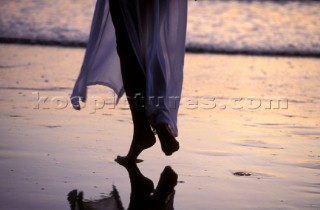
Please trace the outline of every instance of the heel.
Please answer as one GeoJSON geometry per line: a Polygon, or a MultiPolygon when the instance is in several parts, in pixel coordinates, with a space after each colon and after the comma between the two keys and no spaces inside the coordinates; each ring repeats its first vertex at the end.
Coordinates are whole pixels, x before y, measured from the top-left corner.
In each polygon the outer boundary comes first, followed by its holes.
{"type": "Polygon", "coordinates": [[[158,137],[159,138],[162,150],[167,156],[171,156],[174,152],[178,151],[180,146],[179,147],[179,142],[175,139],[174,135],[169,125],[167,124],[160,124],[156,126],[156,130],[158,137]]]}

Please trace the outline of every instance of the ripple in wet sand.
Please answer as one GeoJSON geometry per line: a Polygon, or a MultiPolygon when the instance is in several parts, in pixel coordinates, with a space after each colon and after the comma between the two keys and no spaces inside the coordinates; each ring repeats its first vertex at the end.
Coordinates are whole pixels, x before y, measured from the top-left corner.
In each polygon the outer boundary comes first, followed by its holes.
{"type": "Polygon", "coordinates": [[[239,146],[246,147],[260,148],[265,149],[285,149],[282,147],[280,147],[276,145],[272,144],[259,140],[244,140],[240,142],[235,142],[234,144],[239,146]]]}
{"type": "Polygon", "coordinates": [[[48,128],[59,128],[63,126],[55,125],[41,125],[48,128]]]}
{"type": "Polygon", "coordinates": [[[232,171],[232,173],[234,176],[245,177],[251,177],[259,179],[275,177],[275,175],[270,172],[253,171],[249,171],[243,170],[244,171],[240,170],[242,171],[238,170],[240,171],[232,171]]]}
{"type": "Polygon", "coordinates": [[[234,172],[233,175],[238,176],[251,176],[252,174],[248,172],[234,172]]]}
{"type": "Polygon", "coordinates": [[[202,155],[211,156],[233,156],[234,154],[228,152],[216,150],[206,150],[204,151],[193,151],[194,153],[202,155]]]}
{"type": "Polygon", "coordinates": [[[298,166],[306,168],[315,169],[320,169],[320,160],[304,160],[296,164],[298,165],[298,166]]]}
{"type": "Polygon", "coordinates": [[[15,118],[19,118],[23,116],[19,115],[10,115],[10,117],[15,118]]]}

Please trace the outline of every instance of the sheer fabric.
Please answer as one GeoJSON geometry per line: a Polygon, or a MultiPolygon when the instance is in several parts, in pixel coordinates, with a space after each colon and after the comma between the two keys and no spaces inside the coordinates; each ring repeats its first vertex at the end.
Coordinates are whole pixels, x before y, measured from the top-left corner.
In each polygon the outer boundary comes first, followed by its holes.
{"type": "MultiPolygon", "coordinates": [[[[155,125],[161,123],[165,123],[170,125],[175,135],[178,136],[177,121],[177,114],[181,95],[183,76],[183,72],[187,17],[187,0],[119,0],[121,4],[122,13],[130,39],[133,48],[137,58],[146,77],[146,88],[145,99],[146,113],[150,120],[151,125],[155,125]]],[[[100,84],[112,88],[119,98],[124,94],[124,91],[120,68],[120,64],[116,49],[116,41],[115,32],[109,9],[109,0],[97,0],[89,39],[82,67],[74,88],[71,98],[72,103],[75,107],[79,106],[78,98],[85,102],[87,97],[87,86],[100,84]]]]}

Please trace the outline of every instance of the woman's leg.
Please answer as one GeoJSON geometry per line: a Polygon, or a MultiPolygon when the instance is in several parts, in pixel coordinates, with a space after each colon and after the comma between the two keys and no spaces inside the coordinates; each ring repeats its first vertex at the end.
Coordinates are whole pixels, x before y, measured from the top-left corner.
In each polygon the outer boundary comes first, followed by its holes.
{"type": "Polygon", "coordinates": [[[117,50],[120,60],[121,70],[124,87],[131,111],[134,129],[133,137],[130,149],[127,156],[123,158],[118,157],[118,161],[125,160],[135,160],[140,153],[145,149],[151,147],[155,142],[155,137],[152,131],[144,109],[144,98],[146,91],[146,81],[145,76],[137,59],[131,44],[126,28],[119,3],[119,0],[109,0],[110,8],[112,20],[115,28],[117,43],[117,50]]]}
{"type": "MultiPolygon", "coordinates": [[[[151,128],[150,123],[146,114],[145,106],[146,84],[146,78],[133,49],[126,27],[120,5],[119,0],[109,0],[111,16],[115,29],[117,44],[117,50],[120,60],[121,70],[124,87],[129,103],[134,126],[134,131],[132,143],[130,149],[126,158],[131,160],[136,159],[139,154],[145,149],[151,147],[155,142],[155,138],[151,128]]],[[[167,124],[156,124],[154,127],[158,135],[161,145],[162,150],[166,155],[170,155],[179,149],[179,144],[176,140],[172,131],[167,124]]],[[[135,9],[135,1],[131,0],[126,6],[132,6],[131,14],[134,21],[137,20],[134,16],[135,9]]]]}

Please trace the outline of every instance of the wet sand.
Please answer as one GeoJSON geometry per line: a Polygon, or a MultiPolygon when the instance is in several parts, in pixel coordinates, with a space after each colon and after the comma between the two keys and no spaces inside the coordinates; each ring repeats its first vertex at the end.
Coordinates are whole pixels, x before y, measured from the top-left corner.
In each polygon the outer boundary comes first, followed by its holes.
{"type": "MultiPolygon", "coordinates": [[[[175,189],[174,207],[179,210],[212,209],[319,209],[320,181],[320,60],[312,58],[284,57],[234,56],[206,54],[186,54],[184,86],[179,119],[179,138],[181,149],[171,157],[165,157],[161,151],[159,142],[139,157],[145,161],[138,165],[142,174],[152,180],[156,186],[163,169],[169,164],[178,175],[178,183],[175,189]],[[280,106],[276,105],[275,100],[280,100],[280,106]]],[[[130,196],[130,183],[127,171],[113,161],[118,154],[125,154],[130,145],[132,126],[129,109],[123,99],[116,108],[112,105],[113,95],[106,87],[91,87],[89,93],[89,104],[80,112],[71,109],[67,101],[80,67],[84,49],[77,49],[12,45],[0,45],[0,101],[1,129],[0,162],[1,178],[0,209],[70,209],[66,196],[73,188],[84,192],[84,198],[92,200],[109,195],[115,185],[117,189],[124,207],[128,207],[130,196]],[[46,102],[37,103],[38,97],[49,97],[46,102]],[[102,109],[102,99],[106,99],[107,103],[102,109]]]]}

